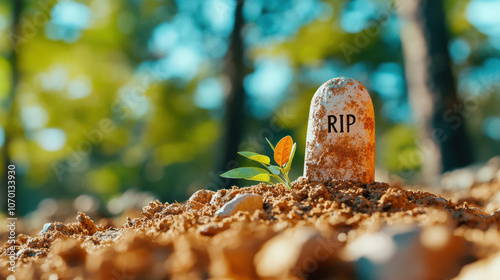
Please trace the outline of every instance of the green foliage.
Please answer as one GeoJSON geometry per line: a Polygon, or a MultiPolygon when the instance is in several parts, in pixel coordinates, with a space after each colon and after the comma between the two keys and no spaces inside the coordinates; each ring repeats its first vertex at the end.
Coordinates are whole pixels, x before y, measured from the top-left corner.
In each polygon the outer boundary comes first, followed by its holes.
{"type": "Polygon", "coordinates": [[[415,129],[406,125],[397,125],[390,128],[383,137],[381,145],[384,151],[383,160],[384,158],[384,163],[388,170],[395,173],[412,170],[418,170],[421,166],[421,151],[419,151],[416,143],[417,135],[415,129]]]}
{"type": "Polygon", "coordinates": [[[296,145],[290,136],[286,136],[279,141],[275,148],[266,137],[266,140],[274,152],[274,159],[278,165],[270,165],[270,157],[253,152],[243,151],[237,153],[249,159],[257,162],[264,166],[266,169],[254,167],[242,167],[233,169],[222,174],[220,177],[236,179],[241,179],[265,182],[271,182],[271,178],[275,179],[286,186],[291,189],[291,185],[288,174],[290,171],[296,148],[296,145]]]}

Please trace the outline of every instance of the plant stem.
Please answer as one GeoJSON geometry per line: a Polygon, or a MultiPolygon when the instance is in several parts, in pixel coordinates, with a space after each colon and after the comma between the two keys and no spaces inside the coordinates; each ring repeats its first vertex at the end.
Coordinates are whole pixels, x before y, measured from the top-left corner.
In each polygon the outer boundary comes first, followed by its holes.
{"type": "Polygon", "coordinates": [[[291,186],[288,176],[287,172],[283,172],[282,168],[280,171],[280,175],[284,176],[283,177],[282,181],[284,185],[285,184],[289,189],[292,189],[291,186]]]}
{"type": "Polygon", "coordinates": [[[292,189],[291,187],[291,183],[288,176],[288,172],[287,172],[283,174],[285,179],[286,179],[287,184],[290,189],[292,189]]]}
{"type": "Polygon", "coordinates": [[[285,182],[282,178],[277,175],[273,175],[275,174],[272,175],[280,182],[288,187],[289,187],[287,183],[288,182],[285,182]]]}
{"type": "Polygon", "coordinates": [[[270,175],[281,183],[282,183],[288,187],[289,187],[287,183],[278,175],[274,174],[270,168],[266,165],[262,163],[258,162],[262,165],[270,172],[270,175]]]}

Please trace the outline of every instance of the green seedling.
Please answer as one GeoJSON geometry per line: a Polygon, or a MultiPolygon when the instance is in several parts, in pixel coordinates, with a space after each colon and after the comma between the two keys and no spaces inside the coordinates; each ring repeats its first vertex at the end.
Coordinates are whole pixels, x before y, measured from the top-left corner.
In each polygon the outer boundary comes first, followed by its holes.
{"type": "Polygon", "coordinates": [[[236,179],[241,179],[257,181],[271,183],[271,179],[273,178],[291,189],[291,185],[288,174],[290,170],[296,148],[296,144],[290,136],[286,136],[279,141],[275,148],[266,137],[266,139],[274,153],[274,159],[277,165],[272,165],[269,157],[267,156],[252,152],[244,151],[237,153],[249,159],[259,163],[265,168],[251,167],[242,167],[233,169],[222,174],[220,177],[236,179]]]}

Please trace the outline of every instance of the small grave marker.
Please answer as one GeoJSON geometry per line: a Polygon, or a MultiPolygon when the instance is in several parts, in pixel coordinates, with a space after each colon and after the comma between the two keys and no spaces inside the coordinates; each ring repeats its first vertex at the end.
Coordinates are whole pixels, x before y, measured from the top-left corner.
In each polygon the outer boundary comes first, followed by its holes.
{"type": "Polygon", "coordinates": [[[360,82],[350,78],[341,77],[332,79],[323,84],[316,92],[311,102],[308,124],[305,158],[304,176],[314,181],[351,180],[366,183],[374,183],[375,157],[375,124],[373,104],[368,92],[360,82]]]}

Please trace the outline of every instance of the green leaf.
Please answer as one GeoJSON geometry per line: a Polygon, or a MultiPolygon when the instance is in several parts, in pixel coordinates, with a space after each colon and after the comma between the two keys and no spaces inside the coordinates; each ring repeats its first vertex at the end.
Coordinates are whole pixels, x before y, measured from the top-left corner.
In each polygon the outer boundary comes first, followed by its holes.
{"type": "Polygon", "coordinates": [[[294,144],[291,151],[290,155],[290,159],[289,160],[284,168],[284,172],[287,173],[290,171],[292,163],[296,149],[296,143],[294,143],[294,144]]]}
{"type": "Polygon", "coordinates": [[[266,164],[270,164],[270,158],[264,155],[261,155],[257,153],[245,151],[242,151],[237,153],[249,159],[256,161],[260,163],[266,164]]]}
{"type": "Polygon", "coordinates": [[[279,166],[271,165],[272,166],[268,166],[269,170],[271,170],[272,173],[276,175],[279,175],[280,173],[280,168],[279,166]]]}
{"type": "Polygon", "coordinates": [[[268,137],[265,138],[268,143],[274,152],[275,149],[273,145],[271,143],[267,138],[268,137]]]}
{"type": "Polygon", "coordinates": [[[264,169],[255,167],[240,167],[242,168],[237,168],[226,172],[220,175],[220,176],[225,178],[242,179],[257,181],[270,182],[270,176],[269,172],[264,169]]]}

